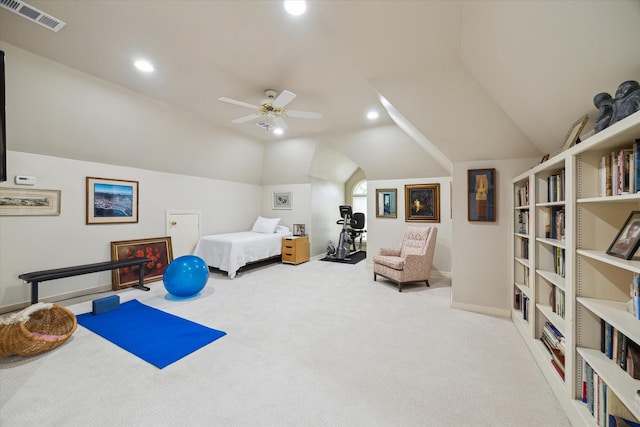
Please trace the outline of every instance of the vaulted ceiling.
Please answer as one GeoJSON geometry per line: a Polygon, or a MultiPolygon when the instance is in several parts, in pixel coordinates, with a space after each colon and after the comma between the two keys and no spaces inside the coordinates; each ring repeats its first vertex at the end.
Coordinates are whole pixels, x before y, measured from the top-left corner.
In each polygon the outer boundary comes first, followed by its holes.
{"type": "Polygon", "coordinates": [[[393,178],[388,174],[389,165],[414,159],[416,150],[433,160],[435,175],[447,174],[447,162],[536,157],[558,150],[570,125],[582,115],[597,116],[591,99],[598,92],[614,93],[618,84],[628,79],[640,80],[640,58],[636,46],[640,36],[640,4],[637,0],[583,1],[348,1],[309,1],[307,13],[297,17],[286,15],[280,1],[174,1],[32,0],[27,3],[67,23],[57,34],[0,8],[0,40],[43,57],[161,101],[215,127],[269,144],[305,138],[331,144],[373,177],[393,178]],[[264,89],[289,90],[299,95],[287,106],[292,109],[325,113],[322,121],[288,117],[289,130],[283,136],[274,136],[250,122],[233,125],[232,120],[251,113],[249,109],[217,101],[224,96],[257,105],[264,97],[264,89]],[[377,128],[394,140],[388,128],[413,129],[414,134],[396,147],[403,158],[375,142],[367,149],[368,136],[377,128]],[[153,61],[157,72],[143,76],[132,68],[132,61],[141,56],[153,61]],[[378,121],[371,124],[364,115],[372,107],[382,113],[378,121]],[[396,114],[390,114],[381,103],[383,97],[396,114]]]}

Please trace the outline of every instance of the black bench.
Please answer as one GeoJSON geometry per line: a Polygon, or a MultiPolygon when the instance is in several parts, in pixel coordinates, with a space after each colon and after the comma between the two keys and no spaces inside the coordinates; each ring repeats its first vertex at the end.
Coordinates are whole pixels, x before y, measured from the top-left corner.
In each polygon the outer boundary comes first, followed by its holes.
{"type": "Polygon", "coordinates": [[[31,284],[31,303],[34,304],[38,302],[38,286],[39,282],[98,272],[107,270],[111,270],[139,265],[139,284],[133,287],[147,291],[151,288],[144,286],[144,264],[153,261],[148,258],[134,258],[132,259],[117,261],[110,261],[63,268],[46,270],[26,273],[19,275],[19,278],[31,284]]]}

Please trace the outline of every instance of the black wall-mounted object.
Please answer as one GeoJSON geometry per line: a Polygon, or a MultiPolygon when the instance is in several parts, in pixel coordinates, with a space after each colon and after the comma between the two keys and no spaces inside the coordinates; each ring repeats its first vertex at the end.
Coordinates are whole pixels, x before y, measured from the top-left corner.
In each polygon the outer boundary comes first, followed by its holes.
{"type": "Polygon", "coordinates": [[[0,50],[0,183],[7,180],[6,148],[6,114],[5,107],[6,103],[5,78],[5,52],[0,50]]]}

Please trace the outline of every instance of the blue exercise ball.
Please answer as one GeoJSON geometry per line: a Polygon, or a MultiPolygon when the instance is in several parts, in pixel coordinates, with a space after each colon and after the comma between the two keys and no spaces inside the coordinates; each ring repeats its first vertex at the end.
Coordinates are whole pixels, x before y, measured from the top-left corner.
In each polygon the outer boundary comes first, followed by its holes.
{"type": "Polygon", "coordinates": [[[184,255],[173,260],[166,269],[163,275],[163,280],[166,290],[172,295],[176,297],[183,298],[195,296],[203,289],[207,282],[209,277],[209,270],[204,260],[194,255],[184,255]]]}

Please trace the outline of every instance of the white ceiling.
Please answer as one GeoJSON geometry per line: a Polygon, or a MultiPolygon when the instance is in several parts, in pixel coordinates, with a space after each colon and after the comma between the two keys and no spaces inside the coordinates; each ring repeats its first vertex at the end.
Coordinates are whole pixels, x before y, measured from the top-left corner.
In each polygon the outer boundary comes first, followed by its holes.
{"type": "MultiPolygon", "coordinates": [[[[583,114],[597,115],[591,99],[598,92],[614,93],[618,84],[629,79],[640,80],[640,58],[636,46],[640,36],[640,2],[636,0],[616,1],[310,1],[306,15],[295,17],[285,14],[280,1],[172,1],[32,0],[27,3],[67,23],[57,34],[0,8],[0,40],[49,59],[151,97],[195,115],[206,122],[261,141],[332,135],[349,151],[350,136],[363,137],[372,125],[364,118],[367,110],[374,107],[383,113],[378,124],[383,130],[394,123],[379,103],[380,94],[424,137],[419,143],[432,143],[451,162],[532,157],[557,150],[571,124],[583,114]],[[324,112],[322,121],[288,118],[289,130],[283,137],[274,137],[251,123],[231,124],[231,120],[249,114],[251,110],[217,101],[222,96],[257,104],[264,96],[264,89],[291,90],[299,96],[287,106],[291,109],[324,112]],[[154,62],[157,72],[144,76],[132,69],[133,59],[144,56],[154,62]]],[[[366,160],[370,171],[387,167],[384,154],[366,160]]],[[[347,153],[359,165],[358,153],[347,153]]]]}

